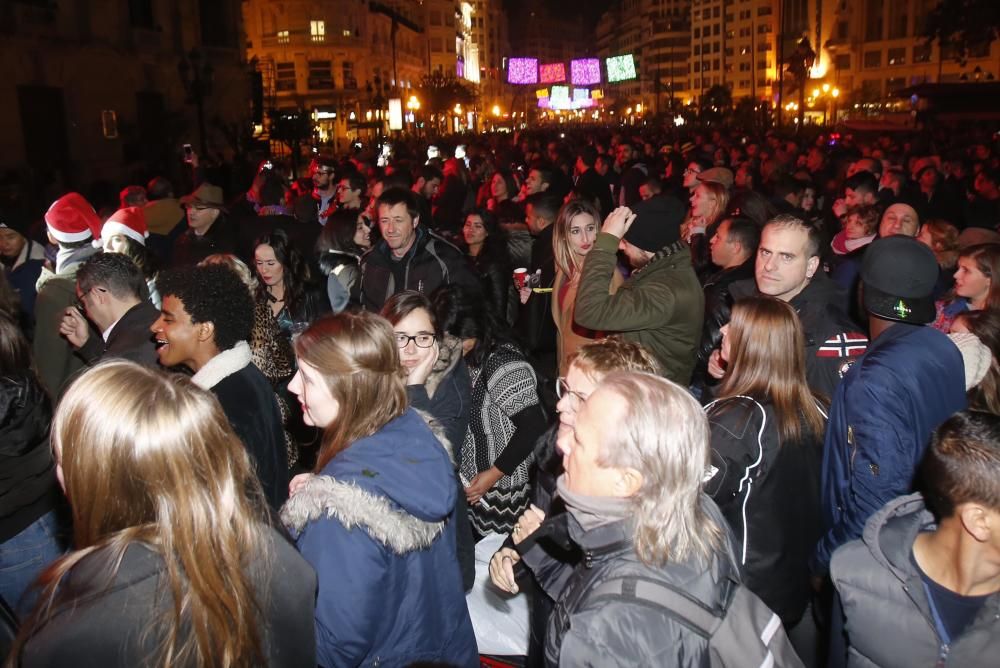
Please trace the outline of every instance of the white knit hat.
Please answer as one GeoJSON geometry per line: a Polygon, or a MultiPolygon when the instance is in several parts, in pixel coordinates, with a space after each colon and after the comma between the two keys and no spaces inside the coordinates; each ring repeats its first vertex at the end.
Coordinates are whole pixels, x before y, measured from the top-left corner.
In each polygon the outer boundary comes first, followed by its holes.
{"type": "Polygon", "coordinates": [[[970,390],[981,382],[987,373],[992,362],[992,353],[988,346],[984,345],[973,333],[950,333],[949,337],[955,344],[961,353],[964,365],[966,390],[970,390]]]}

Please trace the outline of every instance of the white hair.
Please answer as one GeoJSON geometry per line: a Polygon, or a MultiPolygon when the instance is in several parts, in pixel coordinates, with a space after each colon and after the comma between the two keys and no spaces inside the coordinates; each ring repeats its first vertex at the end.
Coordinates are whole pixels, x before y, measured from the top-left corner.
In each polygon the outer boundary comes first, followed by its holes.
{"type": "Polygon", "coordinates": [[[633,497],[636,518],[635,547],[640,558],[648,564],[664,564],[669,560],[707,559],[722,542],[723,530],[702,506],[702,482],[709,463],[709,425],[702,407],[684,388],[659,376],[635,372],[614,372],[604,377],[597,389],[612,392],[620,398],[621,411],[616,420],[617,427],[603,444],[598,460],[602,466],[635,469],[643,475],[642,486],[633,497]]]}

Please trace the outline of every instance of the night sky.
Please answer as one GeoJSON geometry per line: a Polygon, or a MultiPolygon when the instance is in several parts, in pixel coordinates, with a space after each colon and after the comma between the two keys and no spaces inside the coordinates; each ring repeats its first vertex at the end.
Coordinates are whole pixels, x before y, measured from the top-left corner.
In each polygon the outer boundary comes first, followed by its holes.
{"type": "MultiPolygon", "coordinates": [[[[533,5],[546,5],[559,14],[571,15],[582,13],[590,26],[595,24],[601,14],[612,4],[613,0],[505,0],[508,12],[515,12],[533,5]]],[[[512,25],[511,29],[516,29],[516,25],[512,25]]]]}

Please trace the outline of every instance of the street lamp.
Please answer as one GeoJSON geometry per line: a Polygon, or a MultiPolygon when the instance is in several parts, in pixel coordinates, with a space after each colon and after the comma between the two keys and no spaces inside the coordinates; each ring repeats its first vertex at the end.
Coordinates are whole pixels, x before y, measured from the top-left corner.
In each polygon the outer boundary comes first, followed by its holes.
{"type": "Polygon", "coordinates": [[[192,49],[187,55],[182,57],[178,65],[178,73],[186,95],[186,103],[195,105],[199,132],[199,146],[202,156],[207,156],[207,146],[204,113],[204,105],[206,97],[211,94],[214,73],[211,62],[196,49],[192,49]]]}
{"type": "Polygon", "coordinates": [[[415,95],[411,95],[407,102],[406,106],[409,111],[410,115],[410,119],[415,131],[417,126],[416,121],[415,113],[420,109],[421,105],[419,99],[415,95]]]}

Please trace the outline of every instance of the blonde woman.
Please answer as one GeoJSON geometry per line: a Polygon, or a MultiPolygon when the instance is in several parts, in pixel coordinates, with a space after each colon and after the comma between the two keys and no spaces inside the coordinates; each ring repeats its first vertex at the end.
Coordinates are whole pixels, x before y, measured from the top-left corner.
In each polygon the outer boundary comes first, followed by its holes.
{"type": "Polygon", "coordinates": [[[20,666],[228,666],[251,665],[316,666],[312,614],[316,577],[305,561],[268,523],[267,505],[248,456],[214,396],[180,375],[167,375],[121,360],[96,366],[78,378],[63,397],[53,423],[52,440],[59,480],[72,507],[75,550],[54,563],[39,579],[44,589],[36,609],[23,628],[13,655],[20,666]]]}
{"type": "MultiPolygon", "coordinates": [[[[554,297],[551,302],[552,314],[558,332],[557,341],[560,377],[568,373],[569,361],[582,346],[601,337],[600,333],[582,327],[576,323],[574,317],[576,296],[585,258],[593,247],[601,226],[600,213],[593,204],[584,200],[571,200],[561,208],[553,229],[553,246],[556,274],[553,290],[554,297]]],[[[623,277],[617,271],[613,275],[609,290],[613,294],[623,282],[623,277]]]]}

